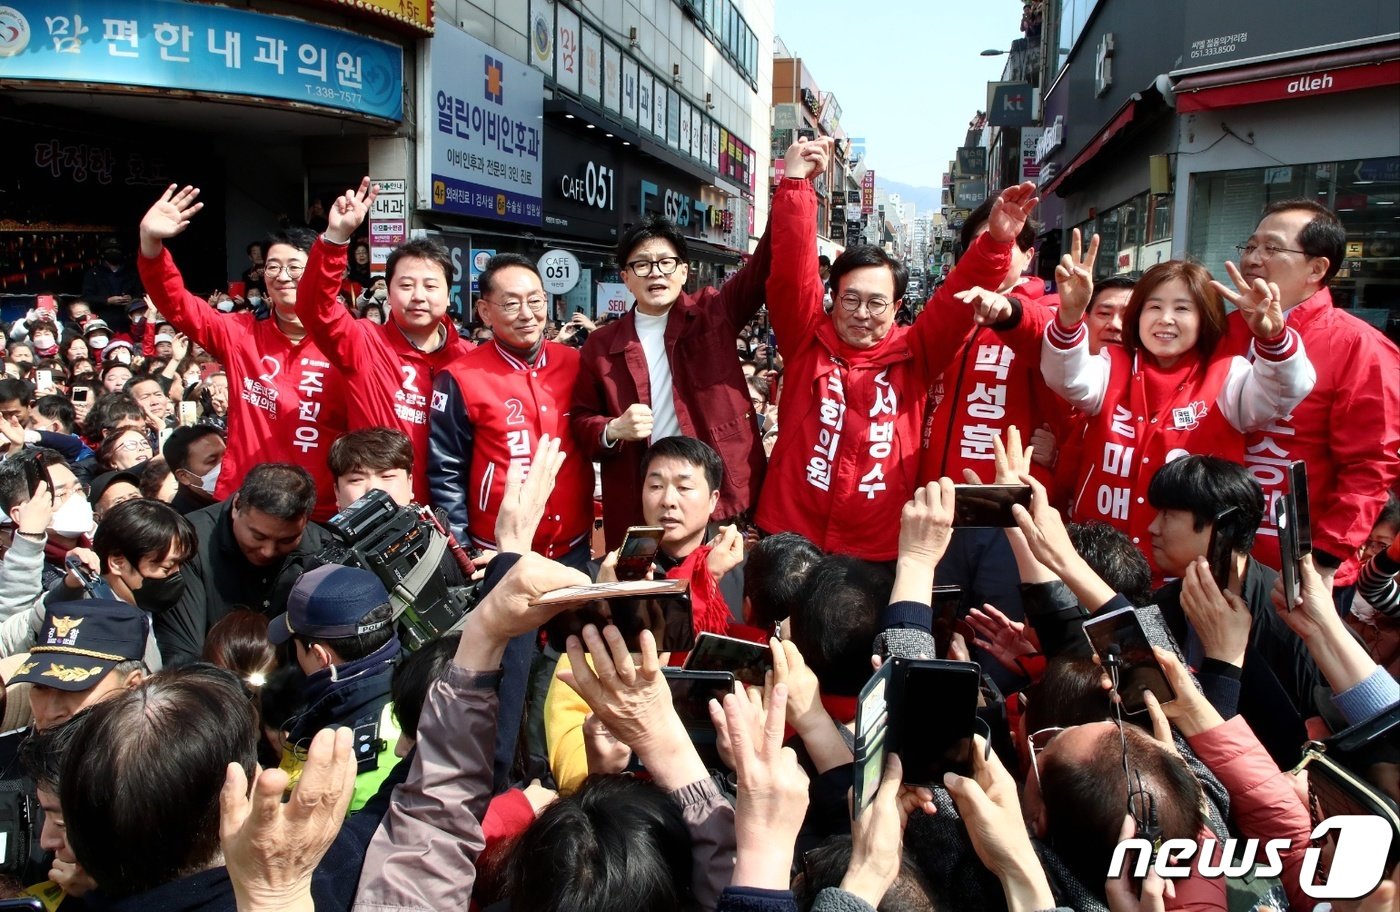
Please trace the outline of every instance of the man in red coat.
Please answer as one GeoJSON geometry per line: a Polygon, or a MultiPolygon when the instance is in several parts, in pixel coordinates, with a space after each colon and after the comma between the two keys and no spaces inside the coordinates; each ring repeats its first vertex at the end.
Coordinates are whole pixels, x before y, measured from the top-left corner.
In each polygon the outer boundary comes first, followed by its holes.
{"type": "MultiPolygon", "coordinates": [[[[1344,260],[1347,233],[1335,213],[1311,199],[1293,199],[1269,205],[1251,237],[1242,244],[1240,266],[1225,265],[1238,291],[1216,286],[1231,303],[1267,292],[1262,284],[1277,286],[1288,325],[1298,331],[1317,374],[1314,389],[1287,418],[1264,430],[1247,434],[1244,461],[1264,489],[1268,505],[1252,556],[1277,569],[1279,565],[1277,528],[1273,521],[1273,502],[1286,488],[1286,465],[1300,459],[1307,465],[1315,564],[1343,608],[1349,606],[1359,568],[1355,551],[1364,542],[1400,473],[1400,351],[1376,329],[1333,304],[1328,285],[1344,260]]],[[[1240,353],[1248,351],[1252,335],[1238,310],[1229,316],[1230,341],[1240,353]]]]}
{"type": "Polygon", "coordinates": [[[407,241],[390,253],[387,263],[389,319],[381,325],[353,316],[338,297],[347,264],[350,239],[363,221],[378,191],[365,177],[359,188],[341,195],[327,211],[328,227],[311,249],[296,309],[312,336],[342,374],[355,406],[349,413],[349,430],[381,426],[399,429],[410,437],[415,455],[414,496],[418,503],[429,503],[425,455],[428,451],[429,405],[435,375],[470,349],[447,316],[452,263],[446,249],[428,240],[407,241]]]}
{"type": "Polygon", "coordinates": [[[323,521],[336,512],[333,481],[325,461],[331,444],[346,428],[346,391],[341,378],[299,320],[295,308],[312,238],[311,232],[291,228],[268,239],[266,285],[274,319],[258,321],[252,313],[222,313],[188,291],[163,242],[182,233],[201,208],[198,188],[171,185],[144,217],[140,227],[140,255],[136,263],[144,285],[158,310],[181,332],[218,359],[229,375],[228,445],[214,496],[223,501],[238,489],[248,471],[262,462],[288,462],[307,470],[316,484],[316,506],[311,519],[323,521]]]}
{"type": "Polygon", "coordinates": [[[778,437],[756,523],[767,532],[796,531],[823,549],[879,562],[896,558],[900,512],[915,488],[929,385],[944,372],[974,328],[974,318],[990,323],[1010,313],[994,313],[973,301],[1006,302],[991,291],[1003,284],[1014,240],[1037,201],[1030,183],[1003,191],[991,213],[988,232],[977,239],[912,327],[895,326],[895,303],[904,296],[908,270],[877,247],[860,244],[847,249],[831,268],[835,304],[828,316],[823,309],[824,288],[818,272],[816,255],[816,198],[808,177],[821,171],[830,139],[795,144],[788,150],[784,178],[774,197],[770,225],[774,246],[773,263],[767,286],[769,310],[785,365],[778,437]]]}
{"type": "Polygon", "coordinates": [[[692,294],[682,291],[689,274],[686,239],[670,220],[649,217],[623,234],[617,249],[625,283],[637,305],[620,319],[596,329],[584,344],[572,411],[573,432],[586,457],[601,464],[605,537],[608,550],[619,547],[628,526],[642,523],[640,488],[642,458],[650,442],[679,434],[696,438],[717,450],[725,469],[714,516],[715,520],[739,518],[753,507],[767,462],[734,341],[765,301],[764,281],[770,267],[770,241],[765,233],[749,263],[719,289],[703,288],[692,294]]]}

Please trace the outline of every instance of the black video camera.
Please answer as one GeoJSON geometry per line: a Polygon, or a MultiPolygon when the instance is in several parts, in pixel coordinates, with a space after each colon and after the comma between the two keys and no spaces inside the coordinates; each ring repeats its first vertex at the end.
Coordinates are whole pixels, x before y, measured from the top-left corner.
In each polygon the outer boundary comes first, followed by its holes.
{"type": "Polygon", "coordinates": [[[444,560],[452,561],[450,540],[443,526],[426,506],[398,506],[387,493],[373,488],[325,523],[337,541],[316,555],[316,563],[361,567],[376,574],[389,592],[400,641],[409,652],[446,633],[460,628],[477,599],[475,585],[452,586],[442,570],[444,560]]]}

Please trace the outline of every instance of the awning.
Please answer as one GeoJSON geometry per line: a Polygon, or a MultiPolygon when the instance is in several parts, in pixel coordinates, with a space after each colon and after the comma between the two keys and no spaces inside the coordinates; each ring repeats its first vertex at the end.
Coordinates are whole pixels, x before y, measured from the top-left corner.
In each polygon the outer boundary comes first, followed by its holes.
{"type": "Polygon", "coordinates": [[[1400,84],[1400,41],[1379,44],[1220,70],[1184,77],[1174,87],[1177,111],[1184,113],[1234,107],[1400,84]]]}
{"type": "Polygon", "coordinates": [[[1043,197],[1055,192],[1064,181],[1089,162],[1119,133],[1132,122],[1136,115],[1141,96],[1135,95],[1125,102],[1108,123],[1040,192],[1043,197]]]}

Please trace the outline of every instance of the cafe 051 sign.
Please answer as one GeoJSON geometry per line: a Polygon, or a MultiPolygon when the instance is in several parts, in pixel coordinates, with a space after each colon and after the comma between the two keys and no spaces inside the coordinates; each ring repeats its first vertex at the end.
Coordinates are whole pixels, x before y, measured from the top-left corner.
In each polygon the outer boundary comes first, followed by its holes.
{"type": "Polygon", "coordinates": [[[593,145],[566,132],[546,127],[545,139],[543,200],[544,206],[544,224],[554,230],[594,240],[615,240],[618,235],[623,184],[619,160],[609,148],[593,145]]]}

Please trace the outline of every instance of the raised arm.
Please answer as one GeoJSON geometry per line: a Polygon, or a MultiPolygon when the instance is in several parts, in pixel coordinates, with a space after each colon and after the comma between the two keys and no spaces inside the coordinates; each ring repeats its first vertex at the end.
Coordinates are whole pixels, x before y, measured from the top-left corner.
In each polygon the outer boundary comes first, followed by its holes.
{"type": "Polygon", "coordinates": [[[825,315],[823,310],[824,288],[818,269],[816,239],[816,196],[809,178],[830,151],[830,139],[795,143],[789,147],[785,160],[786,176],[779,186],[772,201],[767,236],[772,238],[772,263],[766,285],[768,311],[780,348],[789,353],[808,338],[825,315]]]}
{"type": "Polygon", "coordinates": [[[485,844],[480,825],[491,796],[495,730],[502,657],[511,638],[541,626],[557,609],[531,607],[531,602],[548,590],[588,582],[583,574],[533,554],[525,554],[468,617],[453,662],[430,688],[418,727],[417,749],[407,781],[394,789],[389,809],[367,851],[354,907],[357,912],[381,912],[385,909],[427,911],[468,907],[476,876],[475,863],[485,844]]]}
{"type": "Polygon", "coordinates": [[[354,372],[376,356],[377,349],[366,343],[366,336],[375,331],[375,324],[355,318],[340,302],[338,294],[346,270],[350,238],[363,221],[378,191],[365,177],[357,190],[348,190],[335,201],[327,212],[328,226],[324,234],[317,238],[308,257],[304,274],[297,287],[296,313],[305,328],[333,364],[343,371],[354,372]]]}
{"type": "Polygon", "coordinates": [[[241,330],[235,323],[217,312],[208,303],[189,292],[164,243],[184,232],[191,220],[204,206],[198,201],[199,189],[188,185],[177,191],[177,185],[171,184],[143,218],[139,228],[140,246],[137,267],[148,295],[158,311],[177,329],[207,351],[226,362],[232,336],[241,330]]]}

